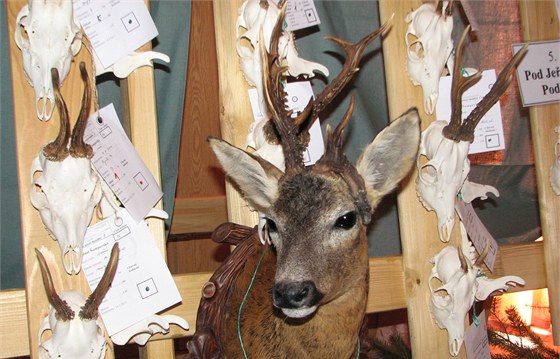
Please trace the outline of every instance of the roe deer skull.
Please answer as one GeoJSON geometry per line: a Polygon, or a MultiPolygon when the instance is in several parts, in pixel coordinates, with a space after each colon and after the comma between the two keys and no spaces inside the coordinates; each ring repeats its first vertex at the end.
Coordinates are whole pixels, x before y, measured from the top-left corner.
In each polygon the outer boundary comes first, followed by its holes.
{"type": "Polygon", "coordinates": [[[487,252],[488,245],[479,257],[475,259],[475,250],[468,238],[463,225],[461,223],[462,242],[461,249],[450,245],[444,248],[429,261],[434,264],[428,282],[431,296],[430,309],[435,320],[439,327],[448,331],[449,351],[452,356],[457,356],[463,343],[464,333],[464,323],[466,315],[475,301],[482,301],[495,291],[508,291],[508,285],[525,284],[522,278],[515,276],[506,276],[495,279],[490,279],[482,275],[482,265],[487,252]],[[442,283],[440,287],[434,288],[434,279],[442,283]]]}
{"type": "Polygon", "coordinates": [[[44,318],[39,329],[39,358],[44,359],[69,358],[94,359],[105,359],[106,343],[104,326],[98,317],[98,308],[109,289],[116,272],[119,252],[118,243],[114,243],[110,257],[104,273],[97,287],[87,299],[81,292],[74,290],[62,291],[60,295],[56,292],[49,268],[43,255],[39,250],[35,249],[49,303],[48,316],[44,318]],[[47,340],[43,341],[43,334],[48,331],[52,331],[52,336],[47,340]]]}
{"type": "Polygon", "coordinates": [[[462,121],[462,94],[479,80],[481,76],[479,72],[469,77],[463,77],[461,73],[463,44],[470,27],[466,28],[457,48],[452,80],[451,107],[451,118],[449,124],[440,120],[432,122],[422,134],[420,149],[417,161],[418,176],[416,184],[417,193],[422,203],[427,210],[435,210],[438,220],[438,231],[440,240],[448,243],[455,221],[455,203],[457,195],[461,193],[463,201],[468,203],[478,197],[485,199],[488,192],[498,196],[498,191],[492,186],[477,184],[469,181],[467,177],[470,170],[470,163],[467,156],[470,144],[474,139],[474,130],[484,114],[498,101],[500,96],[507,88],[512,79],[511,71],[519,63],[526,52],[526,47],[518,52],[508,63],[502,71],[492,88],[469,114],[466,119],[462,121]]]}
{"type": "Polygon", "coordinates": [[[425,3],[407,15],[405,21],[409,24],[405,37],[407,52],[407,68],[408,74],[413,84],[422,86],[424,101],[424,109],[426,113],[432,114],[436,106],[439,94],[439,83],[442,72],[446,64],[450,71],[453,67],[453,58],[451,54],[453,47],[453,41],[451,36],[453,28],[452,7],[449,1],[439,0],[437,7],[431,3],[425,3]]]}
{"type": "Polygon", "coordinates": [[[72,0],[29,0],[29,4],[24,6],[20,11],[16,19],[15,42],[22,52],[24,70],[28,81],[35,90],[35,103],[37,115],[41,120],[49,120],[54,110],[54,95],[51,77],[51,68],[57,68],[61,84],[69,71],[72,59],[81,49],[82,32],[79,24],[73,14],[72,0]]]}
{"type": "Polygon", "coordinates": [[[70,134],[70,123],[67,109],[60,92],[58,70],[52,69],[52,75],[55,101],[60,114],[60,130],[56,139],[45,146],[34,160],[31,167],[31,178],[30,197],[32,205],[39,211],[43,223],[53,238],[59,242],[63,264],[66,272],[70,274],[79,272],[81,267],[83,240],[87,228],[93,215],[94,209],[102,200],[107,201],[102,208],[116,208],[112,194],[109,188],[92,167],[90,159],[93,154],[92,147],[83,141],[83,136],[87,123],[91,100],[90,81],[83,62],[79,65],[84,87],[81,110],[71,135],[70,134]]]}

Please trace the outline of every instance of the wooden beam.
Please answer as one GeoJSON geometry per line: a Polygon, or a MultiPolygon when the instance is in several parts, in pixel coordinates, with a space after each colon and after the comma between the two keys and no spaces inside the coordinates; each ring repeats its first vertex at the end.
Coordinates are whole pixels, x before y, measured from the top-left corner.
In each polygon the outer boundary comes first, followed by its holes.
{"type": "Polygon", "coordinates": [[[186,233],[211,233],[216,227],[222,223],[227,222],[227,211],[226,200],[224,196],[217,197],[189,198],[176,198],[170,232],[171,235],[186,233]]]}
{"type": "MultiPolygon", "coordinates": [[[[560,197],[554,194],[549,181],[549,169],[556,159],[554,150],[556,145],[557,135],[554,130],[560,123],[560,103],[529,107],[532,138],[535,160],[539,204],[542,233],[544,238],[546,274],[549,279],[548,284],[548,289],[554,340],[555,345],[560,345],[560,283],[558,279],[560,275],[560,197]]],[[[524,0],[520,2],[523,32],[523,38],[525,42],[551,40],[557,40],[560,36],[560,24],[555,1],[532,1],[524,0]]],[[[560,60],[550,66],[553,68],[558,66],[560,60]]]]}

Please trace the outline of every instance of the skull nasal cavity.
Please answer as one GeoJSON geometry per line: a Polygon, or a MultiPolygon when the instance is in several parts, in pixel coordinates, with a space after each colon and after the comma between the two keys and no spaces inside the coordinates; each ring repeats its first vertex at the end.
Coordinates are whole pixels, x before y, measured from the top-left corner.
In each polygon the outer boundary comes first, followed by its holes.
{"type": "Polygon", "coordinates": [[[317,304],[322,297],[322,294],[317,289],[315,285],[312,281],[304,281],[300,282],[281,282],[274,285],[273,292],[273,302],[275,307],[289,309],[295,309],[305,307],[311,307],[317,304]]]}

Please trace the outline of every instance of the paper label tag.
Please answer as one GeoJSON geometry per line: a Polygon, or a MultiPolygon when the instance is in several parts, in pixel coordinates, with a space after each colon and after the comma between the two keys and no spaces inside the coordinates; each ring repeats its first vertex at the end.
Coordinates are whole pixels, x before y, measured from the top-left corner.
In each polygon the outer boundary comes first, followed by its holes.
{"type": "Polygon", "coordinates": [[[485,312],[483,310],[478,318],[479,321],[478,325],[474,323],[469,326],[465,333],[464,337],[464,341],[466,352],[466,357],[469,359],[491,359],[491,356],[487,331],[486,318],[485,312]]]}
{"type": "MultiPolygon", "coordinates": [[[[469,148],[469,154],[480,153],[505,149],[503,125],[499,100],[483,117],[478,124],[474,133],[475,137],[474,141],[469,148]]],[[[462,99],[462,120],[464,120],[481,100],[490,90],[492,86],[496,81],[496,75],[495,70],[487,70],[482,72],[482,78],[473,86],[464,92],[462,99]]],[[[451,115],[451,76],[445,76],[440,79],[439,88],[439,96],[436,107],[436,116],[438,120],[444,120],[449,122],[451,115]]]]}
{"type": "Polygon", "coordinates": [[[75,15],[82,26],[97,56],[105,68],[109,67],[128,54],[150,41],[159,34],[157,29],[143,0],[73,0],[74,10],[75,15]]]}
{"type": "Polygon", "coordinates": [[[92,161],[93,165],[121,202],[128,210],[133,218],[138,222],[142,220],[160,199],[163,194],[157,182],[140,157],[122,127],[114,108],[113,103],[99,110],[99,117],[97,112],[88,118],[88,124],[84,136],[85,142],[93,146],[94,154],[92,161]]]}
{"type": "Polygon", "coordinates": [[[111,286],[99,309],[100,313],[109,336],[123,330],[139,321],[165,309],[181,301],[181,297],[170,272],[153,239],[145,222],[136,223],[125,209],[121,209],[117,214],[113,215],[102,221],[89,227],[84,238],[83,271],[92,290],[98,285],[107,264],[114,243],[118,241],[120,252],[117,272],[111,286]]]}
{"type": "MultiPolygon", "coordinates": [[[[288,0],[287,4],[285,22],[285,30],[290,31],[294,31],[320,24],[320,20],[313,0],[288,0]]],[[[270,0],[276,5],[278,4],[279,0],[270,0]]]]}
{"type": "MultiPolygon", "coordinates": [[[[521,62],[517,67],[516,71],[521,98],[524,107],[551,103],[556,102],[560,102],[560,40],[555,41],[533,42],[528,44],[528,50],[521,62]]],[[[513,54],[517,53],[524,44],[513,44],[513,54]]]]}
{"type": "Polygon", "coordinates": [[[469,236],[473,244],[479,255],[480,255],[488,242],[489,246],[489,250],[484,262],[490,271],[492,273],[499,248],[498,244],[478,217],[471,204],[458,200],[455,209],[469,236]]]}
{"type": "MultiPolygon", "coordinates": [[[[303,110],[308,103],[310,98],[314,97],[314,96],[310,81],[299,81],[286,84],[285,91],[287,95],[287,105],[289,109],[294,111],[294,116],[303,110]]],[[[310,129],[310,141],[305,153],[304,154],[304,163],[306,166],[313,165],[324,153],[324,143],[319,119],[317,119],[310,129]]],[[[264,115],[261,112],[258,105],[258,94],[256,88],[251,88],[249,91],[249,97],[254,118],[255,121],[259,121],[264,119],[264,115]]]]}

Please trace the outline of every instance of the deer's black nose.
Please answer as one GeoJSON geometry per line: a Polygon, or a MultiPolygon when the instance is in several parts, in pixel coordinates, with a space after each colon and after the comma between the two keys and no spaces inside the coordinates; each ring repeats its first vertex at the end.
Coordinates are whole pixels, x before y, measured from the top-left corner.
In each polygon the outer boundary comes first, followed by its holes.
{"type": "Polygon", "coordinates": [[[286,309],[296,309],[304,307],[311,307],[317,304],[323,296],[317,289],[313,281],[302,281],[300,282],[280,282],[275,284],[273,288],[273,303],[275,307],[286,309]]]}

